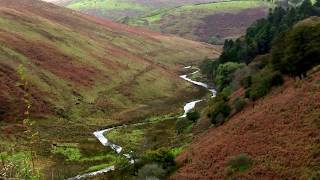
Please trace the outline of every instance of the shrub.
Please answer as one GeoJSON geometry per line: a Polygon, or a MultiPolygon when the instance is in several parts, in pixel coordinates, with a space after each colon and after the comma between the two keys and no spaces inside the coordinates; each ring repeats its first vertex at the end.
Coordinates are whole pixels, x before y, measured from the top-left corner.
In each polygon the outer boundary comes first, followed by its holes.
{"type": "Polygon", "coordinates": [[[256,100],[261,97],[265,96],[270,91],[273,86],[277,86],[282,84],[283,82],[282,75],[278,72],[273,71],[273,69],[269,67],[266,67],[259,72],[252,77],[252,84],[249,91],[248,89],[245,96],[248,97],[252,100],[256,100]]]}
{"type": "Polygon", "coordinates": [[[227,162],[227,164],[232,171],[235,172],[243,172],[247,170],[252,166],[253,162],[251,158],[246,154],[239,154],[239,155],[231,157],[227,162]]]}
{"type": "Polygon", "coordinates": [[[138,178],[139,180],[160,179],[164,179],[166,175],[166,171],[160,166],[157,164],[145,164],[138,172],[138,178]]]}
{"type": "Polygon", "coordinates": [[[245,98],[250,98],[251,90],[251,88],[247,88],[249,89],[246,89],[245,94],[245,98]]]}
{"type": "Polygon", "coordinates": [[[284,81],[281,73],[280,72],[276,72],[273,76],[271,80],[271,86],[277,86],[282,85],[284,81]]]}
{"type": "Polygon", "coordinates": [[[175,126],[177,133],[181,133],[188,127],[193,123],[185,118],[181,118],[177,120],[175,126]]]}
{"type": "Polygon", "coordinates": [[[250,76],[249,76],[245,77],[245,78],[241,80],[241,86],[245,88],[245,89],[250,87],[252,84],[252,77],[250,76]]]}
{"type": "Polygon", "coordinates": [[[217,87],[218,91],[222,91],[225,87],[230,86],[228,85],[232,82],[233,74],[236,70],[241,68],[244,67],[244,64],[237,63],[233,62],[226,62],[228,63],[221,64],[219,65],[215,76],[215,80],[214,80],[217,87]]]}
{"type": "Polygon", "coordinates": [[[174,155],[168,149],[164,148],[160,148],[156,150],[150,150],[145,153],[141,159],[147,164],[148,163],[156,163],[167,169],[169,169],[173,167],[175,167],[174,155]]]}
{"type": "Polygon", "coordinates": [[[196,111],[191,111],[187,113],[187,119],[193,122],[196,122],[200,117],[200,113],[196,111]]]}
{"type": "Polygon", "coordinates": [[[246,104],[245,100],[239,97],[235,99],[233,103],[235,111],[238,112],[239,112],[243,109],[246,104]]]}
{"type": "Polygon", "coordinates": [[[225,120],[229,115],[231,111],[231,107],[228,104],[228,98],[220,94],[215,98],[212,100],[210,109],[212,109],[212,110],[208,115],[208,116],[211,120],[211,122],[215,125],[219,125],[223,124],[225,120]]]}

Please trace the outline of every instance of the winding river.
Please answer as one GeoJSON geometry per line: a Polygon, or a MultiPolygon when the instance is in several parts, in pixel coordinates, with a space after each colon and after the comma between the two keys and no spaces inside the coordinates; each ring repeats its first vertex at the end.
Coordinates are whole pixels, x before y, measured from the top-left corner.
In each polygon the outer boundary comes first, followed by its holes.
{"type": "MultiPolygon", "coordinates": [[[[105,134],[110,131],[116,128],[121,128],[126,126],[127,125],[122,125],[124,126],[115,127],[97,131],[92,134],[100,141],[100,142],[103,146],[108,147],[109,147],[114,150],[117,154],[122,155],[123,155],[132,165],[135,161],[130,154],[128,154],[122,153],[123,148],[122,147],[111,142],[105,137],[105,134]]],[[[180,77],[185,80],[195,85],[205,88],[212,93],[211,97],[215,97],[216,93],[215,89],[211,88],[206,84],[201,82],[195,81],[189,78],[188,77],[188,76],[193,75],[200,72],[199,68],[194,68],[197,70],[187,75],[181,75],[180,77]]],[[[88,173],[76,176],[77,177],[69,178],[69,180],[85,179],[83,178],[86,178],[91,177],[111,171],[115,170],[115,166],[109,166],[109,167],[102,169],[98,171],[88,173]]],[[[204,100],[205,99],[198,99],[187,103],[184,106],[184,114],[179,117],[180,118],[186,117],[188,112],[195,108],[196,104],[204,100]]],[[[135,126],[146,124],[144,123],[137,123],[132,125],[135,126]]],[[[184,69],[193,69],[193,67],[191,66],[186,66],[188,67],[184,67],[184,69]]]]}

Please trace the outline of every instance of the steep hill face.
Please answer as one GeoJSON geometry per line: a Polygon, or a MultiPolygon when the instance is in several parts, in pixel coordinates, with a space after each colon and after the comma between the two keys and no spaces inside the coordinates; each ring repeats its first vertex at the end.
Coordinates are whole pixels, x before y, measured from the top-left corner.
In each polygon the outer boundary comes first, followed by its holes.
{"type": "Polygon", "coordinates": [[[187,84],[178,78],[176,71],[184,64],[189,64],[208,56],[214,56],[219,53],[213,47],[171,36],[166,36],[146,30],[122,25],[88,16],[63,8],[36,0],[21,0],[17,1],[5,0],[0,0],[0,107],[0,120],[13,120],[23,114],[23,97],[27,91],[31,95],[32,109],[31,115],[39,117],[51,115],[57,115],[75,119],[93,116],[111,115],[129,108],[148,107],[148,103],[179,95],[183,92],[194,92],[194,90],[186,88],[187,84]],[[28,83],[27,90],[17,86],[21,79],[24,75],[28,83]],[[19,65],[23,73],[17,73],[19,65]]]}
{"type": "MultiPolygon", "coordinates": [[[[209,114],[210,119],[206,116],[198,123],[194,129],[199,131],[205,127],[214,126],[198,136],[185,152],[180,155],[176,159],[181,167],[170,179],[319,179],[320,165],[320,72],[319,59],[314,59],[320,51],[317,39],[319,33],[320,17],[310,17],[299,22],[286,31],[281,33],[273,43],[270,54],[259,55],[245,68],[260,67],[259,63],[267,63],[264,68],[256,69],[249,86],[252,90],[248,94],[248,86],[239,86],[230,96],[226,97],[228,104],[220,103],[218,107],[226,107],[222,110],[236,108],[224,123],[219,124],[217,116],[213,118],[213,113],[209,114]],[[270,92],[253,99],[250,93],[258,86],[254,83],[266,81],[261,78],[256,80],[257,74],[261,77],[267,76],[273,72],[262,74],[267,68],[274,68],[289,57],[294,57],[278,68],[292,68],[291,71],[279,71],[292,77],[284,77],[284,84],[280,86],[270,86],[270,92]],[[294,70],[305,74],[306,78],[298,79],[298,73],[293,74],[294,70]],[[236,101],[243,97],[242,107],[237,109],[239,105],[236,101]],[[276,52],[282,52],[286,55],[275,56],[276,52]],[[295,64],[294,60],[299,57],[304,59],[296,60],[301,64],[295,64]],[[283,47],[287,46],[290,48],[279,48],[279,43],[283,47]],[[301,49],[287,50],[292,47],[301,49]],[[312,39],[307,41],[303,38],[312,39]]],[[[216,106],[209,106],[215,102],[211,101],[205,111],[216,110],[216,106]]],[[[240,73],[235,73],[233,78],[238,80],[244,71],[240,73]]],[[[218,94],[216,101],[222,93],[218,94]]],[[[290,15],[293,17],[298,15],[290,15]]]]}
{"type": "Polygon", "coordinates": [[[241,112],[230,119],[226,124],[219,127],[210,129],[205,133],[196,138],[187,151],[180,155],[177,159],[182,166],[178,171],[171,179],[219,179],[229,177],[244,179],[268,179],[299,178],[306,179],[310,177],[317,177],[316,174],[319,173],[320,161],[319,157],[320,148],[319,144],[320,112],[320,71],[301,81],[287,80],[283,86],[274,90],[269,95],[253,104],[249,105],[241,112]],[[233,157],[244,153],[251,157],[253,161],[252,167],[247,172],[232,174],[228,169],[228,160],[233,157]]]}

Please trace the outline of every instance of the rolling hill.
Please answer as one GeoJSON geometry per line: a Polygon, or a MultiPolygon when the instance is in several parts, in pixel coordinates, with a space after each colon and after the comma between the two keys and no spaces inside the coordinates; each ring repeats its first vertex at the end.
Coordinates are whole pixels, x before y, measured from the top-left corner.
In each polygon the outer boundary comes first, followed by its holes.
{"type": "Polygon", "coordinates": [[[171,96],[184,88],[184,82],[179,79],[175,73],[179,64],[187,64],[211,55],[214,51],[210,46],[182,39],[172,36],[164,36],[158,33],[151,32],[143,29],[133,28],[108,21],[94,18],[69,10],[52,5],[32,0],[13,1],[1,0],[0,37],[1,47],[1,99],[2,115],[1,119],[6,119],[17,114],[17,95],[22,91],[14,85],[19,79],[16,72],[17,67],[21,64],[24,66],[27,80],[30,81],[30,90],[33,96],[33,111],[46,113],[51,112],[72,111],[73,107],[94,107],[104,111],[113,112],[143,104],[148,101],[171,96]]]}
{"type": "Polygon", "coordinates": [[[168,34],[172,34],[189,39],[208,42],[214,40],[220,43],[227,38],[235,38],[244,34],[247,27],[251,25],[256,20],[266,16],[269,8],[275,5],[264,1],[253,1],[249,0],[239,1],[201,0],[181,0],[177,1],[159,0],[148,1],[144,0],[125,1],[115,0],[104,0],[100,1],[90,0],[45,0],[50,2],[89,14],[109,19],[126,24],[145,27],[157,31],[168,34]]]}
{"type": "Polygon", "coordinates": [[[223,2],[213,2],[179,6],[179,7],[164,9],[156,11],[145,16],[134,18],[123,19],[123,22],[131,25],[147,27],[154,30],[169,34],[174,34],[186,38],[196,40],[204,41],[208,42],[210,39],[214,38],[221,43],[225,39],[239,37],[244,34],[247,28],[255,21],[266,16],[269,8],[273,7],[272,3],[268,3],[261,1],[225,1],[223,2]]]}
{"type": "Polygon", "coordinates": [[[25,152],[29,145],[26,141],[25,128],[22,121],[25,117],[27,106],[31,106],[30,119],[35,123],[33,129],[38,132],[40,139],[39,144],[32,147],[38,154],[35,164],[44,178],[53,172],[58,179],[72,177],[92,166],[102,163],[105,158],[115,158],[116,154],[111,149],[107,149],[100,145],[91,133],[99,128],[125,121],[135,120],[139,121],[148,116],[155,114],[160,115],[166,112],[178,111],[188,94],[199,94],[203,93],[178,77],[179,71],[186,65],[199,63],[204,57],[216,57],[219,53],[219,49],[207,44],[187,40],[173,36],[167,36],[141,28],[135,28],[90,16],[71,10],[37,0],[0,0],[0,151],[11,151],[9,147],[14,147],[14,152],[25,152]],[[78,147],[77,151],[66,152],[77,156],[81,150],[83,159],[76,162],[70,162],[59,155],[59,151],[52,150],[52,144],[65,146],[78,147]],[[26,106],[26,97],[29,102],[26,106]]]}
{"type": "Polygon", "coordinates": [[[98,0],[100,1],[92,0],[44,0],[50,2],[73,9],[78,10],[82,12],[88,13],[93,15],[115,20],[128,16],[132,17],[147,14],[155,10],[162,8],[170,8],[190,4],[211,2],[213,0],[178,0],[174,1],[168,0],[151,0],[153,1],[145,0],[98,0]]]}

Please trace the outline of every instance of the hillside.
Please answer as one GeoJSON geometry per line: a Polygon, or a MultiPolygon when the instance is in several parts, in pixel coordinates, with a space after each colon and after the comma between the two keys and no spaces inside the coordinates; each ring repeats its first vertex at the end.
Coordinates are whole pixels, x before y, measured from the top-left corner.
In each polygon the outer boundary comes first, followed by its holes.
{"type": "Polygon", "coordinates": [[[194,40],[198,40],[208,42],[211,38],[211,41],[217,41],[221,44],[225,38],[235,38],[244,34],[247,27],[251,25],[256,20],[266,16],[269,8],[274,6],[274,4],[261,1],[253,1],[249,0],[239,1],[201,0],[181,0],[177,1],[159,0],[146,1],[144,0],[125,1],[121,0],[104,0],[100,1],[84,0],[44,0],[66,7],[93,15],[109,19],[131,25],[145,27],[160,32],[168,34],[173,34],[182,37],[194,40]]]}
{"type": "MultiPolygon", "coordinates": [[[[319,62],[320,47],[319,43],[320,25],[320,20],[318,11],[319,5],[313,7],[311,2],[305,1],[301,7],[288,11],[278,8],[269,14],[268,20],[262,20],[256,25],[251,27],[246,36],[247,40],[258,35],[254,41],[259,41],[264,27],[276,29],[286,24],[279,22],[288,22],[287,27],[268,41],[273,41],[266,51],[259,51],[251,61],[247,58],[243,58],[249,65],[242,64],[239,57],[236,62],[232,60],[232,51],[228,46],[234,48],[233,41],[228,41],[220,58],[215,62],[220,63],[214,76],[216,85],[219,92],[217,97],[209,101],[207,106],[203,112],[204,115],[193,131],[199,133],[211,125],[209,129],[195,138],[192,144],[182,153],[176,159],[181,168],[173,175],[171,179],[293,179],[319,179],[320,165],[319,121],[320,117],[320,79],[319,62]],[[291,17],[294,21],[288,21],[291,17]]],[[[244,43],[239,39],[236,43],[244,43]]],[[[235,47],[243,47],[236,44],[235,47]]]]}
{"type": "Polygon", "coordinates": [[[165,36],[142,29],[134,28],[86,16],[66,9],[32,0],[15,1],[1,0],[0,18],[1,64],[1,105],[3,113],[0,119],[13,119],[12,115],[17,115],[18,100],[17,94],[22,93],[15,85],[18,80],[16,69],[20,63],[24,66],[27,79],[30,83],[30,90],[32,94],[34,103],[32,108],[34,112],[46,114],[50,112],[68,111],[83,117],[94,112],[108,111],[107,113],[115,112],[157,99],[169,97],[184,89],[186,85],[175,73],[178,68],[177,64],[188,64],[212,55],[214,51],[210,46],[170,36],[165,36]],[[82,109],[91,108],[93,112],[73,112],[74,107],[82,109]],[[151,88],[141,90],[142,86],[151,88]]]}
{"type": "Polygon", "coordinates": [[[186,152],[180,155],[177,160],[183,167],[170,179],[183,179],[187,177],[190,179],[219,179],[228,176],[227,167],[228,159],[239,154],[245,153],[251,156],[254,163],[252,168],[243,173],[236,174],[234,177],[244,179],[261,179],[304,178],[315,176],[318,171],[319,174],[319,137],[320,97],[320,73],[316,72],[308,78],[302,81],[289,80],[281,87],[276,89],[270,94],[264,98],[248,106],[240,113],[229,119],[226,124],[216,128],[212,128],[195,139],[186,152]]]}
{"type": "MultiPolygon", "coordinates": [[[[17,161],[24,163],[29,162],[27,150],[31,147],[38,154],[34,164],[40,170],[41,176],[46,179],[54,175],[59,179],[71,177],[85,171],[92,166],[96,165],[114,162],[117,156],[110,148],[103,147],[94,137],[91,133],[100,128],[121,122],[134,120],[141,121],[145,118],[154,114],[161,115],[168,112],[180,112],[181,105],[186,101],[187,95],[199,95],[204,93],[179,78],[179,72],[185,65],[196,64],[205,57],[216,57],[220,51],[212,46],[172,36],[167,36],[139,28],[134,28],[89,16],[70,10],[36,0],[0,0],[0,133],[0,154],[2,159],[8,152],[12,157],[15,165],[10,172],[18,172],[22,170],[17,161]],[[40,139],[35,145],[30,145],[26,128],[30,125],[40,139]],[[55,146],[62,147],[55,150],[55,146]],[[21,121],[27,117],[27,121],[21,121]]],[[[3,164],[0,167],[0,173],[7,170],[3,164]]]]}
{"type": "Polygon", "coordinates": [[[208,42],[211,37],[211,41],[217,41],[221,43],[228,38],[235,38],[243,35],[248,27],[257,20],[266,16],[269,8],[274,6],[272,4],[261,1],[226,1],[224,2],[214,2],[198,4],[186,5],[174,8],[162,9],[146,15],[135,18],[123,19],[124,22],[131,25],[147,27],[154,30],[169,34],[174,34],[186,38],[196,40],[204,41],[208,42]]]}
{"type": "Polygon", "coordinates": [[[177,0],[173,1],[169,0],[151,0],[153,1],[147,0],[101,0],[97,1],[89,0],[43,0],[50,2],[73,9],[83,12],[102,17],[114,20],[117,20],[126,16],[133,17],[148,14],[153,11],[162,8],[170,8],[179,6],[184,5],[200,3],[212,2],[214,0],[177,0]]]}

